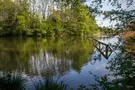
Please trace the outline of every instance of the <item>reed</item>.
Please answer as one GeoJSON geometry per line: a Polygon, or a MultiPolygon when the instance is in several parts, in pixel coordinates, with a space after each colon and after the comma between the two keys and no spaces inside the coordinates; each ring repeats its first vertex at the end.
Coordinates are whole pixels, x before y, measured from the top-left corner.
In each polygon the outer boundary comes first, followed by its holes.
{"type": "Polygon", "coordinates": [[[24,90],[23,84],[24,82],[24,80],[21,76],[21,75],[14,73],[6,72],[2,72],[0,75],[0,90],[24,90]]]}
{"type": "Polygon", "coordinates": [[[59,79],[55,80],[52,78],[46,78],[43,80],[45,81],[38,84],[35,84],[36,90],[67,90],[67,85],[68,87],[67,83],[66,85],[64,80],[60,81],[59,79]]]}

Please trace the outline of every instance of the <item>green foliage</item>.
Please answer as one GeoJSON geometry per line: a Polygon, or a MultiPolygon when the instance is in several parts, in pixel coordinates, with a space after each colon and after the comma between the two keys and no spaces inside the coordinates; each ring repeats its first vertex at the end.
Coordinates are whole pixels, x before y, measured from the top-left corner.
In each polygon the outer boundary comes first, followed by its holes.
{"type": "MultiPolygon", "coordinates": [[[[73,4],[72,7],[73,11],[71,13],[73,16],[74,17],[73,21],[74,19],[73,24],[76,24],[76,27],[73,26],[74,30],[74,32],[76,32],[78,34],[93,34],[96,30],[97,32],[97,28],[98,28],[95,21],[92,16],[88,13],[88,8],[82,4],[82,3],[78,1],[78,2],[75,3],[77,4],[73,4]],[[77,22],[74,22],[75,21],[77,22]]],[[[72,27],[72,24],[71,25],[72,27]]]]}
{"type": "Polygon", "coordinates": [[[63,28],[64,23],[65,19],[64,21],[65,17],[64,19],[64,13],[61,11],[54,11],[52,15],[51,14],[47,20],[47,28],[48,26],[47,34],[50,35],[55,35],[53,34],[59,35],[63,32],[64,26],[63,28]]]}
{"type": "Polygon", "coordinates": [[[97,32],[97,25],[92,15],[88,13],[88,7],[87,7],[80,2],[79,0],[75,0],[71,5],[71,7],[69,7],[64,10],[63,9],[59,10],[53,10],[46,20],[45,19],[41,17],[40,13],[36,14],[31,12],[29,12],[30,6],[29,8],[29,4],[26,0],[19,2],[16,3],[10,0],[2,0],[4,1],[0,1],[0,23],[2,23],[0,26],[0,35],[7,35],[30,36],[39,36],[52,35],[50,36],[59,35],[76,35],[93,34],[96,30],[97,32]]]}
{"type": "Polygon", "coordinates": [[[22,35],[25,30],[26,30],[26,20],[24,16],[20,15],[21,16],[17,16],[16,29],[15,27],[14,34],[22,35]]]}
{"type": "Polygon", "coordinates": [[[131,9],[132,6],[133,8],[134,0],[124,0],[121,2],[117,0],[94,0],[92,3],[93,7],[97,10],[94,11],[96,15],[102,15],[104,16],[103,19],[110,20],[111,23],[113,23],[112,25],[116,24],[115,25],[114,27],[118,30],[127,30],[127,25],[129,21],[130,23],[130,21],[135,19],[135,11],[132,7],[131,9]],[[111,10],[107,9],[102,10],[102,7],[105,8],[107,7],[103,5],[107,4],[109,7],[115,7],[111,10]]]}
{"type": "Polygon", "coordinates": [[[49,30],[48,28],[48,33],[54,35],[54,34],[59,35],[64,34],[73,35],[77,35],[92,34],[96,32],[97,32],[98,28],[98,27],[95,21],[92,16],[88,12],[88,7],[87,7],[80,2],[78,1],[76,1],[76,3],[71,5],[71,8],[70,9],[66,9],[65,11],[60,10],[56,11],[54,11],[52,15],[51,14],[47,20],[48,24],[49,24],[48,26],[49,30]]]}

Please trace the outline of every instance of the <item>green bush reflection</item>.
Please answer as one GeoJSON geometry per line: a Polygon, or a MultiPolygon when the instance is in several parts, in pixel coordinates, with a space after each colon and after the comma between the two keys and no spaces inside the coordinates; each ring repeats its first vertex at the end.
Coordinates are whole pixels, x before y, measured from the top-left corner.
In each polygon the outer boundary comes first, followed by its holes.
{"type": "Polygon", "coordinates": [[[47,38],[21,38],[15,37],[13,38],[9,37],[7,38],[0,38],[0,70],[14,71],[16,70],[19,72],[25,72],[26,74],[33,75],[54,75],[58,74],[62,75],[67,71],[72,68],[77,71],[80,72],[82,66],[88,62],[88,58],[91,52],[92,53],[94,49],[94,48],[91,42],[90,44],[89,41],[83,37],[69,37],[55,38],[51,37],[47,38]]]}

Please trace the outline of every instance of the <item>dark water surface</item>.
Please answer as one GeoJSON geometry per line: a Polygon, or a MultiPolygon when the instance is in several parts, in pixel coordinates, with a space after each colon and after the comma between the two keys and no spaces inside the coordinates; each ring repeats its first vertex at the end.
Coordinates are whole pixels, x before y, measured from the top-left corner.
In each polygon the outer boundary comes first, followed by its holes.
{"type": "MultiPolygon", "coordinates": [[[[83,84],[87,86],[88,84],[95,83],[95,81],[94,76],[89,73],[92,73],[96,75],[103,76],[108,73],[111,73],[105,68],[108,64],[107,61],[110,59],[115,56],[116,51],[111,53],[108,59],[108,60],[104,57],[103,56],[93,45],[93,42],[83,37],[72,37],[52,38],[20,38],[16,37],[10,38],[12,37],[8,38],[0,38],[0,71],[4,71],[17,72],[23,73],[23,77],[24,77],[30,80],[28,83],[31,84],[30,82],[32,81],[37,82],[44,77],[50,76],[51,77],[60,77],[60,80],[66,80],[65,82],[69,83],[69,88],[76,88],[80,85],[83,84]],[[95,59],[96,57],[100,58],[96,60],[95,59]]],[[[100,41],[108,44],[109,43],[115,44],[118,41],[117,36],[116,37],[110,38],[99,39],[100,41]]]]}

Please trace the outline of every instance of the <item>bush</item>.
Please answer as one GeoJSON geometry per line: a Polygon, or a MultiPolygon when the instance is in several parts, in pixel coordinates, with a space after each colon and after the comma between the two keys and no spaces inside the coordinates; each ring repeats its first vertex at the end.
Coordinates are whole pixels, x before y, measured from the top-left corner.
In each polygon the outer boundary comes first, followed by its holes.
{"type": "Polygon", "coordinates": [[[0,74],[0,90],[24,90],[23,84],[24,80],[22,79],[21,75],[13,73],[5,72],[4,72],[0,74]]]}
{"type": "Polygon", "coordinates": [[[55,80],[52,78],[46,78],[42,84],[42,82],[36,85],[35,84],[36,90],[66,90],[67,88],[67,83],[66,85],[64,81],[55,80]]]}

